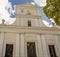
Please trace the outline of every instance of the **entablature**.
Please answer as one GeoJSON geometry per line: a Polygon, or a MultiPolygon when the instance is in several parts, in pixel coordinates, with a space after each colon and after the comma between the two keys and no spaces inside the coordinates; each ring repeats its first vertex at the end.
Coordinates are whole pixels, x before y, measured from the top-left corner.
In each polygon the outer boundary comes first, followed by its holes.
{"type": "Polygon", "coordinates": [[[8,25],[10,26],[6,25],[0,25],[0,32],[13,32],[26,33],[34,33],[38,34],[42,33],[47,34],[60,34],[60,29],[58,28],[53,28],[55,27],[50,28],[46,27],[28,27],[24,26],[26,27],[22,26],[18,26],[8,25]]]}

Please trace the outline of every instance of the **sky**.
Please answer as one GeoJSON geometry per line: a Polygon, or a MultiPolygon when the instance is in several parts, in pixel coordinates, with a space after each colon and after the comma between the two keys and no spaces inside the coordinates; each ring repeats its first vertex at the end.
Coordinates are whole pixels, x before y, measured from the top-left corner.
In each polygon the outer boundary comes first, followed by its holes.
{"type": "Polygon", "coordinates": [[[16,5],[19,4],[23,4],[28,2],[31,3],[35,4],[39,6],[40,6],[40,15],[42,16],[42,20],[45,25],[49,27],[53,26],[51,25],[51,23],[52,25],[51,20],[49,20],[47,16],[45,14],[43,10],[43,7],[46,6],[46,0],[0,0],[0,25],[2,23],[2,19],[5,19],[5,24],[9,24],[8,25],[13,23],[16,19],[15,15],[16,13],[16,5]]]}

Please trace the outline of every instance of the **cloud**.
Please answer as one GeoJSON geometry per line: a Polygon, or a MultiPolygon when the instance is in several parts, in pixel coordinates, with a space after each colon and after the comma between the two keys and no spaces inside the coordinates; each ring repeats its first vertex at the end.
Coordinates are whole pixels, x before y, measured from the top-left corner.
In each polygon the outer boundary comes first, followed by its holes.
{"type": "Polygon", "coordinates": [[[52,27],[53,25],[48,23],[47,21],[43,20],[42,22],[48,27],[52,27]]]}
{"type": "Polygon", "coordinates": [[[15,21],[16,18],[11,18],[11,16],[10,18],[11,14],[15,15],[15,5],[13,9],[12,5],[11,2],[10,2],[7,0],[0,0],[0,25],[2,23],[2,19],[5,19],[5,24],[8,24],[6,23],[11,24],[15,21]],[[11,22],[9,21],[12,20],[11,22]]]}
{"type": "Polygon", "coordinates": [[[35,5],[35,3],[33,2],[30,3],[33,5],[35,5]]]}
{"type": "Polygon", "coordinates": [[[46,0],[34,0],[34,1],[38,6],[42,6],[41,7],[46,5],[46,0]]]}

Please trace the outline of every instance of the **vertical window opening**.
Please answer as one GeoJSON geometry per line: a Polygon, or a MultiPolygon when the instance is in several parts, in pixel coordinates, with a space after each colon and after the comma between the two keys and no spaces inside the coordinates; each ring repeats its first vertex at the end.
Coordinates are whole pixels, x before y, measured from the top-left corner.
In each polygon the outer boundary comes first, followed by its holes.
{"type": "Polygon", "coordinates": [[[23,12],[23,9],[20,11],[23,12]]]}
{"type": "Polygon", "coordinates": [[[28,26],[31,27],[31,21],[28,21],[28,26]]]}
{"type": "Polygon", "coordinates": [[[57,57],[56,54],[55,50],[55,46],[53,45],[48,45],[50,54],[50,57],[57,57]]]}

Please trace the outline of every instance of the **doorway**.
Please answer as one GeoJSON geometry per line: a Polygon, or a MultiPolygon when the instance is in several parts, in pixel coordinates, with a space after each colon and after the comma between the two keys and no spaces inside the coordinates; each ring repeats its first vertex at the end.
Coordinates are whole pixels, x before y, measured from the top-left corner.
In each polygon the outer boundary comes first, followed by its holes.
{"type": "Polygon", "coordinates": [[[57,57],[55,49],[55,46],[53,45],[48,45],[50,54],[50,57],[57,57]]]}
{"type": "Polygon", "coordinates": [[[6,44],[6,46],[5,57],[13,57],[13,44],[6,44]]]}
{"type": "Polygon", "coordinates": [[[27,57],[36,57],[36,51],[35,42],[27,42],[27,57]]]}

